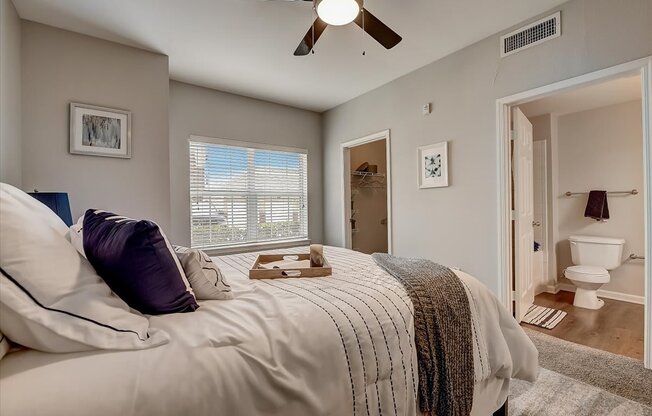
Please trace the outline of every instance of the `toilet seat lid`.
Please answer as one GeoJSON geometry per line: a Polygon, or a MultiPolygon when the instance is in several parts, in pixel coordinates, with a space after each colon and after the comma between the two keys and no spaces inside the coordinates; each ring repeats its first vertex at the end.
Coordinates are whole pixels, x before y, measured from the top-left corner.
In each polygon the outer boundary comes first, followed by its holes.
{"type": "Polygon", "coordinates": [[[611,279],[609,273],[604,267],[581,265],[573,266],[567,268],[565,272],[565,276],[571,279],[582,281],[593,282],[598,283],[603,282],[607,282],[611,279]]]}

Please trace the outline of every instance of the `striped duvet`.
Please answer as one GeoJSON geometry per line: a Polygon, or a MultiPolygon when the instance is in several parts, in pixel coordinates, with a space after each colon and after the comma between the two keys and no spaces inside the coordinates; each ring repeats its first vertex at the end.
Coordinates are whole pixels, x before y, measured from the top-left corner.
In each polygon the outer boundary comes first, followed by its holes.
{"type": "MultiPolygon", "coordinates": [[[[343,379],[350,387],[349,401],[352,415],[399,415],[416,414],[418,407],[417,386],[418,380],[413,320],[414,312],[410,299],[400,283],[376,265],[370,256],[346,249],[327,247],[325,254],[333,267],[333,275],[325,278],[263,280],[256,282],[297,298],[327,315],[340,342],[348,373],[343,379]]],[[[480,322],[482,304],[477,301],[478,290],[485,298],[489,292],[473,278],[465,273],[456,272],[467,293],[470,304],[472,322],[475,383],[483,382],[493,374],[489,355],[489,341],[480,322]]],[[[246,253],[216,258],[219,265],[245,278],[258,253],[246,253]]],[[[271,251],[278,253],[294,253],[305,252],[306,248],[296,248],[271,251]]],[[[527,346],[529,340],[521,339],[527,346]]]]}

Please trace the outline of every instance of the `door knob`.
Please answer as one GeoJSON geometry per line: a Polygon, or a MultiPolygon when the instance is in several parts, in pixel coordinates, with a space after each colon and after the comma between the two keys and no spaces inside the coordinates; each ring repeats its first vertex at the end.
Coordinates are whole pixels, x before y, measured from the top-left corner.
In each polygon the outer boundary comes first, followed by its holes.
{"type": "Polygon", "coordinates": [[[532,225],[533,227],[536,226],[541,226],[541,222],[537,221],[532,221],[532,225]]]}

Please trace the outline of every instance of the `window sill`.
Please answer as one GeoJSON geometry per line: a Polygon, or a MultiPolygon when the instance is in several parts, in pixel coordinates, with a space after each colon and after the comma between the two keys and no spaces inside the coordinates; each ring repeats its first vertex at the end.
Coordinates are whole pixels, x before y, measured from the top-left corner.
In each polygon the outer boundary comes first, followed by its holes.
{"type": "Polygon", "coordinates": [[[311,241],[310,239],[300,239],[296,240],[291,240],[275,242],[268,242],[254,243],[214,248],[199,248],[210,256],[217,256],[224,255],[267,250],[283,248],[289,248],[310,245],[311,241]]]}

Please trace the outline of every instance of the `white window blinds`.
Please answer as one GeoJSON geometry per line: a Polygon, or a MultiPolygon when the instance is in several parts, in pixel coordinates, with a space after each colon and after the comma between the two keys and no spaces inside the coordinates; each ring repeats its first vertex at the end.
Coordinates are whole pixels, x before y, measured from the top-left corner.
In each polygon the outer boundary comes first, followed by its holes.
{"type": "Polygon", "coordinates": [[[307,154],[303,151],[284,151],[227,144],[216,144],[191,139],[189,144],[190,162],[191,244],[194,248],[224,247],[251,243],[280,241],[307,238],[308,232],[307,219],[307,154]]]}

